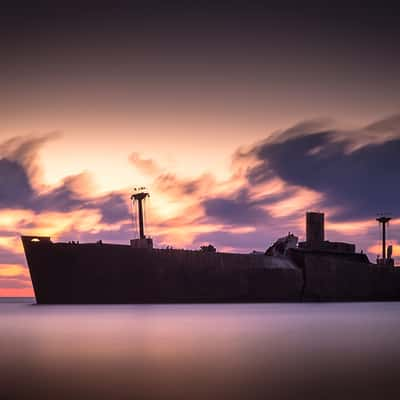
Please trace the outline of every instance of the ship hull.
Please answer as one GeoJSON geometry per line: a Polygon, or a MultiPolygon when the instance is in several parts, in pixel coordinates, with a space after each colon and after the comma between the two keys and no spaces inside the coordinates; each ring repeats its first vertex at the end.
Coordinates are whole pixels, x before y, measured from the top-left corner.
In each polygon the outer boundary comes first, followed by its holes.
{"type": "Polygon", "coordinates": [[[256,254],[236,254],[166,249],[144,249],[123,245],[95,243],[90,244],[54,243],[48,238],[22,237],[23,244],[37,303],[42,304],[113,304],[136,303],[194,303],[217,302],[287,302],[310,301],[359,301],[400,300],[400,268],[372,265],[363,254],[342,254],[291,249],[285,257],[268,256],[256,254]]]}
{"type": "Polygon", "coordinates": [[[298,249],[291,249],[288,255],[303,272],[304,287],[302,295],[303,301],[400,301],[400,268],[395,268],[388,265],[379,265],[370,263],[366,255],[358,253],[344,253],[340,254],[321,251],[310,251],[298,249]]]}
{"type": "Polygon", "coordinates": [[[230,254],[226,253],[210,253],[198,251],[147,249],[137,249],[127,245],[54,243],[47,239],[32,242],[31,238],[22,238],[37,303],[42,304],[112,304],[135,303],[185,303],[208,302],[232,302],[301,301],[303,283],[302,272],[297,268],[266,268],[263,255],[230,254]]]}

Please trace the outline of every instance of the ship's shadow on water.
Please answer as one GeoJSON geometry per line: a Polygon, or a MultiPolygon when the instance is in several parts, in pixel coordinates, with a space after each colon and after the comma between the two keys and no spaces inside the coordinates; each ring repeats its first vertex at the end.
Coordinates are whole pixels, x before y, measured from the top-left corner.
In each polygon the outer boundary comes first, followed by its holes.
{"type": "Polygon", "coordinates": [[[59,399],[253,399],[375,399],[399,398],[400,392],[400,303],[285,304],[159,305],[34,306],[30,303],[0,303],[1,334],[0,338],[1,398],[8,399],[40,398],[59,399]]]}

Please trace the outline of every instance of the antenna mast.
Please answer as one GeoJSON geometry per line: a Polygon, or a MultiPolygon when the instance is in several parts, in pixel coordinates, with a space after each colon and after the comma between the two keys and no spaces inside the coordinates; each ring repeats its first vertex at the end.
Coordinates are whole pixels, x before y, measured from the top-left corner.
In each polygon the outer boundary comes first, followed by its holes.
{"type": "Polygon", "coordinates": [[[137,201],[138,203],[138,211],[139,231],[139,235],[140,239],[145,239],[146,237],[144,231],[144,219],[143,202],[145,198],[150,196],[148,192],[145,187],[140,187],[138,188],[134,188],[134,192],[131,196],[131,198],[132,202],[137,201]]]}
{"type": "Polygon", "coordinates": [[[382,263],[385,264],[387,259],[386,254],[386,226],[392,218],[385,213],[383,213],[379,215],[376,219],[379,223],[379,225],[382,225],[382,263]]]}

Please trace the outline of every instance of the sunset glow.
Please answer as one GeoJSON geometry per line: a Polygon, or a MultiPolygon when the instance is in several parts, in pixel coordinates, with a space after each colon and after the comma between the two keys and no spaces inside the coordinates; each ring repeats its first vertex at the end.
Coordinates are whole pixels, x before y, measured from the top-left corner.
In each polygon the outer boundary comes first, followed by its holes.
{"type": "Polygon", "coordinates": [[[146,201],[146,230],[157,246],[196,249],[211,242],[218,250],[246,253],[265,250],[276,239],[291,232],[304,239],[306,211],[325,211],[327,239],[354,243],[374,260],[379,249],[380,234],[375,214],[388,211],[394,215],[389,230],[396,262],[400,263],[400,233],[398,176],[400,171],[400,91],[398,45],[390,29],[367,30],[368,26],[339,26],[335,18],[311,15],[303,20],[289,10],[282,14],[269,8],[261,19],[257,9],[228,17],[229,9],[217,10],[204,20],[195,13],[178,18],[179,11],[166,8],[167,16],[130,10],[129,16],[103,14],[96,8],[85,15],[70,19],[69,8],[50,17],[42,13],[31,20],[19,13],[3,18],[5,38],[2,48],[0,119],[0,296],[33,295],[20,239],[21,235],[51,236],[53,241],[66,241],[127,243],[137,235],[137,220],[129,198],[135,186],[147,186],[151,196],[146,201]]]}

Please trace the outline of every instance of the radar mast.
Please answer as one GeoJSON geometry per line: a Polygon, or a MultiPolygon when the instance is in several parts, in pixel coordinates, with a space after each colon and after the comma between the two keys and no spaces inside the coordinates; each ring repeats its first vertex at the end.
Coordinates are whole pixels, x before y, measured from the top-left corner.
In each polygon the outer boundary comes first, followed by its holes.
{"type": "Polygon", "coordinates": [[[139,238],[141,239],[145,239],[146,237],[144,231],[144,209],[143,204],[144,200],[148,197],[150,197],[149,193],[146,189],[145,187],[136,187],[134,188],[134,192],[131,196],[131,199],[133,203],[137,200],[138,208],[138,212],[139,234],[139,238]]]}
{"type": "Polygon", "coordinates": [[[381,263],[385,265],[389,259],[390,261],[391,257],[391,252],[390,250],[390,254],[388,258],[387,259],[386,252],[386,226],[392,218],[387,214],[389,213],[382,213],[378,215],[376,219],[379,223],[379,226],[382,226],[382,259],[381,263]]]}

